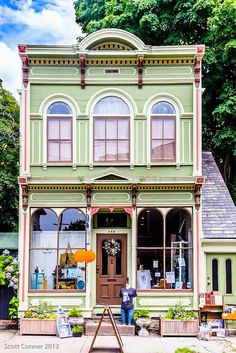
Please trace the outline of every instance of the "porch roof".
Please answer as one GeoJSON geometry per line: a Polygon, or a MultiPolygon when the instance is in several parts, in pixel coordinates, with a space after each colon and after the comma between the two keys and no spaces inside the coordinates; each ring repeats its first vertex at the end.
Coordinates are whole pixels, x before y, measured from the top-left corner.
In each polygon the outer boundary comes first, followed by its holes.
{"type": "Polygon", "coordinates": [[[206,177],[206,181],[202,189],[202,215],[203,237],[206,238],[236,238],[236,208],[226,185],[214,159],[211,152],[203,152],[203,175],[206,177]]]}
{"type": "Polygon", "coordinates": [[[18,233],[1,233],[0,231],[0,249],[14,250],[18,249],[18,233]]]}

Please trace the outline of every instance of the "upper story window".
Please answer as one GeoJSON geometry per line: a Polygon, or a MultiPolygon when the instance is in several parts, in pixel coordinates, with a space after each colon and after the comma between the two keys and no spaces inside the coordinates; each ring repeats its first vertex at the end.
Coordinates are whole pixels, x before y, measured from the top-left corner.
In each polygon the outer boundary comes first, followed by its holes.
{"type": "Polygon", "coordinates": [[[130,111],[128,105],[121,98],[113,96],[109,96],[100,100],[95,106],[93,114],[94,116],[94,162],[110,162],[114,161],[123,162],[129,162],[130,158],[130,111]]]}
{"type": "Polygon", "coordinates": [[[48,162],[72,162],[72,111],[70,107],[66,103],[62,102],[55,102],[49,106],[47,113],[47,132],[48,130],[47,139],[47,156],[48,162]]]}
{"type": "Polygon", "coordinates": [[[175,109],[171,103],[164,101],[162,101],[155,104],[152,109],[151,114],[151,155],[152,161],[156,162],[161,161],[169,161],[174,162],[176,159],[176,113],[175,109]]]}

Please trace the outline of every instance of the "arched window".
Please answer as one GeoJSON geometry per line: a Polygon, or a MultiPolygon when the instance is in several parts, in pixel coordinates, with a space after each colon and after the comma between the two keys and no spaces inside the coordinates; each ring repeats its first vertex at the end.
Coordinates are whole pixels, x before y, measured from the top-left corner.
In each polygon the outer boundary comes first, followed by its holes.
{"type": "Polygon", "coordinates": [[[30,249],[30,262],[31,284],[31,289],[38,290],[70,290],[75,289],[83,290],[85,286],[85,264],[78,264],[74,261],[73,254],[78,248],[85,249],[85,216],[83,212],[78,209],[70,208],[63,211],[58,219],[57,215],[51,209],[46,208],[35,211],[32,217],[32,231],[30,249]]]}
{"type": "Polygon", "coordinates": [[[162,101],[155,104],[152,109],[151,114],[151,158],[153,162],[163,161],[167,162],[176,160],[176,113],[175,109],[171,103],[164,101],[162,101]]]}
{"type": "Polygon", "coordinates": [[[218,261],[217,259],[213,259],[212,262],[212,290],[214,291],[218,291],[218,261]]]}
{"type": "Polygon", "coordinates": [[[126,102],[120,98],[115,96],[110,96],[103,98],[95,105],[93,113],[94,119],[94,162],[110,162],[114,161],[123,162],[128,162],[130,159],[130,111],[126,102]]]}
{"type": "Polygon", "coordinates": [[[226,262],[226,294],[232,294],[232,264],[231,259],[227,259],[226,262]]]}
{"type": "Polygon", "coordinates": [[[72,162],[72,111],[68,104],[59,101],[50,105],[47,111],[47,158],[48,162],[72,162]]]}

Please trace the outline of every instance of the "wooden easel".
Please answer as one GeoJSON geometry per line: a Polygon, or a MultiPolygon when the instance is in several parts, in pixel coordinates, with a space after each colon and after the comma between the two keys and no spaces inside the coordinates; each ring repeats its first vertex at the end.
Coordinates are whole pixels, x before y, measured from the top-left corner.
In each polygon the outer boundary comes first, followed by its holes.
{"type": "Polygon", "coordinates": [[[109,306],[105,306],[104,310],[101,317],[97,328],[92,342],[89,350],[88,353],[92,353],[93,349],[94,343],[98,334],[101,324],[104,318],[106,311],[108,315],[109,316],[112,327],[116,337],[118,343],[120,348],[120,353],[124,353],[124,348],[122,340],[115,321],[110,307],[109,306]]]}

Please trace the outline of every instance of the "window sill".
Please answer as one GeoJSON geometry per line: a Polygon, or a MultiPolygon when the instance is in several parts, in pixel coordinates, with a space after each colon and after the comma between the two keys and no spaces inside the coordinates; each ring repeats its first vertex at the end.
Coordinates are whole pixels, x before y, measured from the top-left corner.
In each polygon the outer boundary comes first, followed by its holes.
{"type": "Polygon", "coordinates": [[[172,295],[173,297],[176,293],[180,294],[180,293],[187,296],[191,294],[193,295],[194,293],[193,289],[186,289],[182,290],[174,289],[146,289],[148,290],[141,289],[137,289],[137,293],[141,294],[139,295],[150,296],[151,293],[153,293],[155,296],[158,292],[159,294],[163,293],[167,294],[168,293],[172,295]]]}
{"type": "Polygon", "coordinates": [[[35,290],[29,289],[28,292],[31,296],[38,296],[40,294],[44,294],[55,295],[59,296],[62,293],[72,294],[76,295],[83,296],[87,293],[86,292],[85,290],[81,291],[75,289],[65,290],[35,290]]]}

